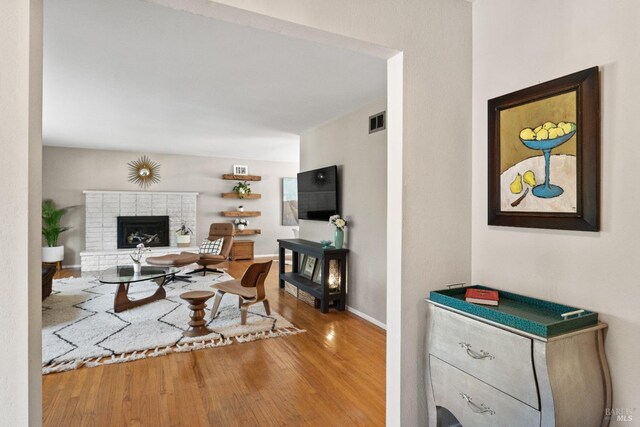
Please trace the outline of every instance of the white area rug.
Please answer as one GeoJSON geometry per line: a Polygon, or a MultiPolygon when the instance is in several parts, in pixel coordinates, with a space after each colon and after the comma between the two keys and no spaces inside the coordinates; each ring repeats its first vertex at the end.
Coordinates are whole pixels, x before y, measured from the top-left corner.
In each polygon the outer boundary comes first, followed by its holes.
{"type": "MultiPolygon", "coordinates": [[[[237,297],[227,294],[222,300],[218,318],[210,320],[210,310],[213,298],[207,302],[206,325],[215,332],[204,337],[188,338],[181,335],[187,329],[190,311],[186,302],[178,296],[189,290],[211,290],[210,284],[232,278],[226,274],[211,273],[204,277],[199,275],[193,276],[193,283],[175,281],[165,286],[167,298],[118,313],[113,312],[114,295],[117,285],[100,283],[96,278],[88,277],[62,279],[53,281],[53,292],[43,303],[42,320],[43,374],[114,363],[118,363],[177,352],[191,351],[197,349],[216,347],[262,339],[295,334],[302,332],[281,316],[274,312],[267,316],[261,303],[250,307],[246,326],[241,324],[237,297]]],[[[131,283],[129,298],[136,299],[150,295],[158,288],[154,282],[131,283]]]]}

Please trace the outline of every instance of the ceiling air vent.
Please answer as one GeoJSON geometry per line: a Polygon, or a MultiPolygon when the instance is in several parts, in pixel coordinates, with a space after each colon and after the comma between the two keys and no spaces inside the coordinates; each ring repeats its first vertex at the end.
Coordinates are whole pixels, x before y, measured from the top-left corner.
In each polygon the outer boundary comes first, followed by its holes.
{"type": "Polygon", "coordinates": [[[369,117],[369,134],[383,130],[386,128],[385,118],[386,114],[386,110],[377,114],[373,115],[369,117]]]}

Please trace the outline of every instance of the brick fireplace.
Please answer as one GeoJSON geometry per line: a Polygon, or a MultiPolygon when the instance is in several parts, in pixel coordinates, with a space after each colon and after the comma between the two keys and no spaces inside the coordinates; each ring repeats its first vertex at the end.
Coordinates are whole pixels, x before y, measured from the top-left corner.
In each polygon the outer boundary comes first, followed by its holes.
{"type": "Polygon", "coordinates": [[[134,248],[141,243],[148,247],[164,247],[169,246],[169,216],[157,215],[159,216],[117,216],[117,249],[134,248]]]}
{"type": "Polygon", "coordinates": [[[153,250],[153,255],[175,252],[181,250],[193,250],[194,248],[177,248],[176,236],[174,231],[178,229],[183,222],[194,231],[194,236],[196,231],[196,211],[198,193],[192,192],[165,192],[105,191],[85,190],[85,251],[80,253],[82,271],[91,271],[100,270],[110,266],[130,263],[129,253],[132,249],[118,249],[118,217],[139,217],[162,216],[168,217],[168,244],[153,250]]]}

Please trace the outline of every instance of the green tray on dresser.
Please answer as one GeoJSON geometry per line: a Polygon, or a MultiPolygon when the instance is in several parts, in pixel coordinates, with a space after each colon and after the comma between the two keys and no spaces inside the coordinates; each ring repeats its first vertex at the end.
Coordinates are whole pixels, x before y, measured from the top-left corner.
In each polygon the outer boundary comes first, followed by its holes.
{"type": "Polygon", "coordinates": [[[430,292],[430,300],[473,315],[526,332],[546,338],[562,334],[597,324],[598,320],[598,313],[586,310],[572,316],[563,317],[562,314],[576,312],[579,308],[568,306],[478,285],[468,287],[454,288],[430,292]],[[470,288],[493,290],[499,291],[499,306],[482,305],[466,302],[464,298],[466,290],[470,288]]]}

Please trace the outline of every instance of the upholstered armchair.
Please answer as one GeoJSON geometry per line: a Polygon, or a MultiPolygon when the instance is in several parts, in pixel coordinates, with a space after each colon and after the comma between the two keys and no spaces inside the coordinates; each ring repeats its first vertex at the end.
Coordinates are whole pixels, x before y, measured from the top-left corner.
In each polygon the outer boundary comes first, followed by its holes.
{"type": "Polygon", "coordinates": [[[208,272],[222,272],[219,270],[210,268],[208,267],[213,265],[220,266],[226,266],[229,255],[233,244],[234,228],[233,224],[229,223],[213,223],[210,227],[208,238],[210,241],[214,241],[223,237],[223,242],[221,250],[219,254],[199,254],[199,259],[195,262],[203,267],[189,272],[188,274],[198,273],[202,272],[204,276],[208,272]]]}

